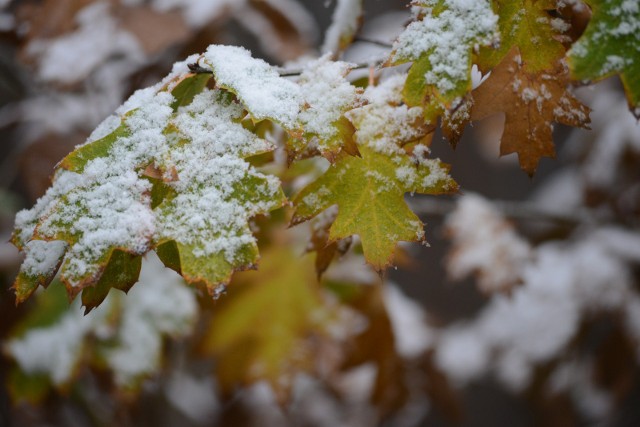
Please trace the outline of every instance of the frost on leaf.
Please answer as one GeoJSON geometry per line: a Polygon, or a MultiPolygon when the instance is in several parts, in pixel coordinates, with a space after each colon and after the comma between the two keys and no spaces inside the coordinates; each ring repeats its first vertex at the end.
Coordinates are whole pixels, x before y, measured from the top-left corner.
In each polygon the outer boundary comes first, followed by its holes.
{"type": "Polygon", "coordinates": [[[265,381],[270,385],[281,403],[285,402],[291,389],[293,379],[298,372],[312,371],[314,354],[320,336],[326,333],[326,318],[323,314],[324,308],[315,276],[311,256],[300,258],[287,249],[276,248],[263,254],[260,270],[234,277],[233,283],[224,299],[219,300],[204,340],[203,351],[216,357],[216,376],[224,394],[229,394],[239,385],[265,381]]]}
{"type": "Polygon", "coordinates": [[[491,44],[495,38],[495,31],[498,18],[492,11],[489,2],[485,0],[471,1],[449,0],[422,0],[414,2],[416,18],[398,38],[394,45],[390,60],[392,64],[413,61],[407,80],[404,92],[405,101],[411,106],[426,106],[428,110],[426,114],[429,119],[433,118],[444,109],[450,108],[453,101],[467,93],[471,88],[471,70],[474,51],[478,46],[491,44]]]}
{"type": "MultiPolygon", "coordinates": [[[[345,112],[358,106],[361,102],[359,90],[348,82],[345,77],[351,69],[351,65],[347,63],[330,61],[327,55],[307,65],[298,82],[304,98],[304,106],[300,114],[299,119],[304,129],[304,139],[309,140],[316,137],[318,150],[330,161],[334,160],[341,150],[355,156],[358,152],[353,136],[355,129],[349,120],[344,116],[345,112]]],[[[296,152],[304,148],[305,142],[293,139],[290,144],[289,148],[296,152]]]]}
{"type": "Polygon", "coordinates": [[[15,285],[19,301],[24,300],[39,284],[46,285],[55,274],[60,261],[60,277],[72,297],[86,287],[92,287],[82,299],[90,309],[103,301],[111,287],[128,290],[137,279],[141,255],[159,246],[175,245],[176,251],[160,251],[166,264],[183,273],[188,282],[205,284],[211,291],[216,285],[227,282],[232,271],[252,266],[257,260],[255,241],[247,225],[249,217],[281,206],[284,200],[278,180],[258,172],[243,159],[272,149],[271,145],[243,128],[239,121],[246,113],[229,92],[204,88],[211,76],[204,74],[190,74],[186,62],[177,64],[165,80],[154,87],[138,91],[110,118],[100,125],[86,143],[62,160],[55,174],[52,186],[33,208],[17,214],[13,242],[28,255],[15,285]]]}
{"type": "Polygon", "coordinates": [[[568,53],[568,59],[572,78],[580,80],[598,80],[615,74],[619,74],[624,86],[629,106],[636,118],[640,118],[640,3],[636,0],[587,0],[593,14],[590,23],[580,39],[573,45],[568,53]]]}
{"type": "Polygon", "coordinates": [[[572,126],[586,127],[589,122],[589,109],[571,95],[566,86],[568,79],[566,70],[562,63],[547,71],[532,73],[527,71],[517,48],[514,48],[510,53],[492,72],[487,80],[472,92],[474,103],[471,114],[472,120],[479,120],[496,113],[504,112],[505,116],[504,130],[501,138],[500,155],[518,153],[521,168],[530,175],[534,174],[541,157],[555,157],[555,150],[552,137],[552,121],[572,126]]]}

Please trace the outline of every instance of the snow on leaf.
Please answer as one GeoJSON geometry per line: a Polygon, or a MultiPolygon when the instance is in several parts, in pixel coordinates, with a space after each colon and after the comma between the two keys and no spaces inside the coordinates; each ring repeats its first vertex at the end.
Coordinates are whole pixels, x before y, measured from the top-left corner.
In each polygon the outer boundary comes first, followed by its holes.
{"type": "Polygon", "coordinates": [[[422,108],[416,107],[409,107],[402,102],[402,89],[405,83],[405,75],[395,75],[385,80],[376,86],[369,86],[362,95],[369,104],[349,111],[346,115],[356,128],[355,140],[359,144],[366,145],[376,151],[389,154],[404,154],[402,146],[411,143],[426,139],[434,127],[425,124],[422,108]]]}
{"type": "Polygon", "coordinates": [[[427,106],[433,112],[427,112],[427,118],[434,118],[433,114],[449,108],[454,100],[466,94],[471,88],[471,71],[473,50],[478,46],[493,43],[495,36],[495,29],[498,18],[492,11],[489,2],[485,0],[471,1],[449,0],[424,0],[415,2],[416,20],[409,25],[394,44],[390,59],[392,65],[410,61],[414,62],[409,72],[404,93],[406,102],[411,106],[427,106]]]}
{"type": "MultiPolygon", "coordinates": [[[[212,294],[216,286],[227,282],[235,269],[251,267],[257,262],[257,245],[247,223],[251,217],[281,207],[285,200],[278,179],[260,173],[248,164],[244,158],[272,150],[272,146],[245,129],[239,121],[244,112],[226,93],[207,89],[195,97],[193,103],[180,110],[173,121],[175,139],[189,143],[178,142],[169,155],[166,163],[176,172],[178,179],[166,184],[172,190],[158,206],[157,237],[160,243],[176,241],[177,252],[170,263],[175,266],[177,260],[179,265],[178,271],[191,283],[204,283],[212,294]]],[[[161,257],[165,260],[166,251],[160,251],[161,257]]]]}
{"type": "Polygon", "coordinates": [[[159,369],[162,352],[162,343],[164,335],[183,336],[191,331],[197,316],[197,306],[194,294],[177,275],[165,269],[155,255],[151,254],[143,262],[139,285],[133,289],[125,299],[121,293],[111,292],[103,304],[93,312],[83,316],[79,300],[69,306],[62,286],[51,285],[46,292],[36,295],[36,308],[22,322],[6,344],[6,353],[17,362],[24,379],[42,378],[57,388],[65,388],[80,371],[80,367],[85,361],[98,359],[104,362],[114,376],[117,387],[131,389],[139,385],[138,380],[159,369]]]}
{"type": "MultiPolygon", "coordinates": [[[[212,291],[215,286],[228,280],[233,270],[251,267],[257,260],[257,248],[248,224],[249,217],[280,207],[285,201],[277,178],[258,173],[244,158],[273,150],[272,145],[245,129],[239,121],[246,113],[230,92],[205,89],[210,75],[188,73],[186,62],[177,64],[166,79],[154,87],[138,91],[118,110],[120,125],[113,118],[96,130],[88,142],[66,157],[55,174],[53,185],[32,209],[18,213],[13,241],[20,248],[33,240],[65,242],[68,246],[62,263],[60,276],[72,297],[89,286],[96,286],[82,298],[90,309],[104,299],[110,286],[126,290],[136,281],[140,263],[135,258],[162,244],[174,241],[182,249],[175,254],[182,257],[181,261],[162,259],[183,273],[190,282],[204,284],[212,291]],[[112,260],[114,274],[101,279],[112,260]],[[204,261],[217,258],[213,264],[204,261]]],[[[21,275],[15,286],[21,301],[39,284],[46,284],[57,271],[50,264],[45,275],[21,275]]],[[[32,263],[45,255],[31,250],[27,263],[32,263]]]]}
{"type": "Polygon", "coordinates": [[[227,295],[219,300],[203,344],[203,351],[216,357],[216,375],[223,392],[228,394],[237,386],[264,380],[270,385],[281,403],[287,399],[296,373],[312,370],[313,344],[323,332],[323,307],[314,271],[312,256],[299,258],[287,248],[275,248],[264,253],[259,271],[245,273],[234,278],[227,295]]]}
{"type": "Polygon", "coordinates": [[[303,102],[303,98],[299,87],[293,82],[279,76],[278,72],[266,62],[260,59],[252,58],[249,51],[241,47],[217,45],[210,45],[200,61],[200,65],[212,70],[217,86],[233,92],[244,105],[253,119],[257,121],[268,119],[281,125],[288,130],[294,130],[298,128],[297,117],[303,102]]]}
{"type": "Polygon", "coordinates": [[[19,303],[23,302],[40,286],[47,287],[55,275],[59,267],[67,247],[66,243],[61,241],[54,241],[32,240],[26,244],[24,249],[25,257],[18,275],[13,286],[16,294],[16,301],[19,303]]]}
{"type": "Polygon", "coordinates": [[[629,106],[636,118],[640,118],[640,3],[636,0],[585,0],[592,9],[593,15],[582,37],[573,45],[568,53],[568,59],[572,78],[580,80],[598,80],[615,74],[619,74],[624,86],[629,106]]]}
{"type": "Polygon", "coordinates": [[[472,92],[474,103],[471,114],[472,120],[478,120],[503,111],[506,117],[500,147],[500,155],[518,153],[521,168],[530,175],[534,174],[541,157],[556,157],[552,137],[552,121],[572,126],[586,127],[589,122],[589,110],[568,92],[566,85],[568,80],[567,72],[561,63],[550,69],[533,73],[527,71],[526,64],[522,62],[519,50],[515,47],[492,72],[487,80],[472,92]]]}
{"type": "MultiPolygon", "coordinates": [[[[308,140],[315,136],[318,140],[318,149],[329,161],[334,160],[338,153],[342,150],[352,155],[357,155],[357,148],[353,139],[355,130],[352,124],[344,117],[344,113],[358,106],[361,102],[359,90],[345,79],[351,68],[350,63],[329,61],[329,57],[326,55],[321,58],[308,64],[298,80],[304,99],[305,105],[300,114],[299,119],[304,128],[304,138],[308,140]]],[[[298,143],[294,145],[302,145],[298,143]]]]}
{"type": "Polygon", "coordinates": [[[420,220],[409,208],[403,198],[405,193],[439,194],[457,191],[457,185],[448,175],[448,168],[437,160],[412,157],[405,154],[386,154],[378,152],[363,144],[359,147],[362,157],[343,156],[323,175],[302,190],[293,200],[296,209],[292,222],[297,223],[315,216],[333,205],[338,205],[338,214],[330,229],[329,241],[343,239],[355,234],[360,235],[365,257],[377,270],[382,270],[391,263],[396,246],[399,241],[420,241],[424,238],[423,226],[420,220]]]}
{"type": "Polygon", "coordinates": [[[527,71],[533,73],[553,67],[557,60],[563,56],[565,51],[564,47],[559,40],[564,26],[556,23],[562,18],[552,18],[548,11],[557,10],[557,0],[493,0],[492,5],[495,13],[498,17],[498,29],[500,36],[500,42],[498,46],[481,48],[478,57],[478,64],[481,71],[486,72],[498,64],[511,52],[514,47],[518,47],[522,60],[527,71]]]}

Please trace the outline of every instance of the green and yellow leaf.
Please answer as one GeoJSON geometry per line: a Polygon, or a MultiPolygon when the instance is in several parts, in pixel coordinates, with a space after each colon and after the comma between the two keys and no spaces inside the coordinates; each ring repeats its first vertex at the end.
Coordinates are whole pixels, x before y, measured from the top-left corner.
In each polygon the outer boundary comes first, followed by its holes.
{"type": "Polygon", "coordinates": [[[640,118],[640,3],[633,0],[585,0],[592,10],[592,18],[581,38],[577,40],[568,53],[568,59],[572,79],[597,81],[615,74],[619,74],[624,86],[630,108],[635,117],[640,118]]]}

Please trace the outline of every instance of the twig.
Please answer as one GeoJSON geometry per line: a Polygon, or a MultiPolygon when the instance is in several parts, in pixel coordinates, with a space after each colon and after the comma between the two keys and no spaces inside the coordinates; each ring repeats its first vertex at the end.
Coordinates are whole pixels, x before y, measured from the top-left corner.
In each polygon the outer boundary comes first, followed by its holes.
{"type": "MultiPolygon", "coordinates": [[[[298,76],[302,74],[304,70],[302,69],[290,69],[292,70],[284,69],[277,69],[281,77],[287,77],[298,76]]],[[[359,63],[355,64],[349,69],[353,70],[360,69],[365,69],[373,66],[376,67],[381,65],[383,63],[380,61],[376,62],[366,63],[359,63]]]]}
{"type": "MultiPolygon", "coordinates": [[[[496,200],[492,200],[491,203],[497,209],[506,217],[511,219],[520,220],[548,222],[558,223],[572,226],[576,226],[581,224],[598,222],[598,219],[589,210],[584,208],[575,210],[570,213],[557,212],[542,208],[531,202],[519,202],[496,200]]],[[[443,217],[449,214],[455,209],[457,204],[456,200],[425,198],[416,198],[408,200],[412,210],[418,214],[430,215],[443,217]]]]}
{"type": "Polygon", "coordinates": [[[353,39],[354,42],[360,42],[372,44],[383,47],[392,49],[391,48],[394,46],[390,43],[379,40],[371,39],[364,37],[358,36],[353,39]]]}

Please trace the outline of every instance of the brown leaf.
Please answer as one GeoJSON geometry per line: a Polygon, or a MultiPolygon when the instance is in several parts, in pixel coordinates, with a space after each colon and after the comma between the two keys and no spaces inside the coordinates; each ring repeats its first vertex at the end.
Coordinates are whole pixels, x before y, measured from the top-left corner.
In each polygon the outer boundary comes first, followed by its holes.
{"type": "Polygon", "coordinates": [[[505,124],[501,140],[500,155],[518,153],[520,165],[531,177],[534,173],[541,157],[556,157],[552,138],[553,122],[574,126],[587,127],[590,109],[582,104],[568,92],[567,85],[569,80],[566,69],[562,63],[558,63],[553,69],[532,73],[525,71],[518,49],[514,48],[499,65],[494,68],[490,76],[482,85],[472,92],[474,103],[471,114],[472,120],[478,120],[500,112],[505,112],[505,124]]]}
{"type": "Polygon", "coordinates": [[[317,275],[319,279],[332,262],[336,255],[340,256],[345,254],[351,245],[352,241],[351,237],[330,242],[329,239],[329,230],[337,215],[337,209],[334,207],[325,211],[310,221],[311,233],[311,237],[306,249],[309,252],[316,252],[315,265],[317,275]]]}
{"type": "Polygon", "coordinates": [[[409,392],[406,380],[406,363],[396,351],[395,346],[395,339],[390,319],[382,298],[382,283],[367,288],[350,303],[350,304],[368,319],[368,328],[353,339],[353,346],[347,356],[343,368],[347,369],[373,362],[377,368],[377,373],[370,400],[380,411],[383,416],[388,415],[403,407],[409,397],[409,392]]]}

